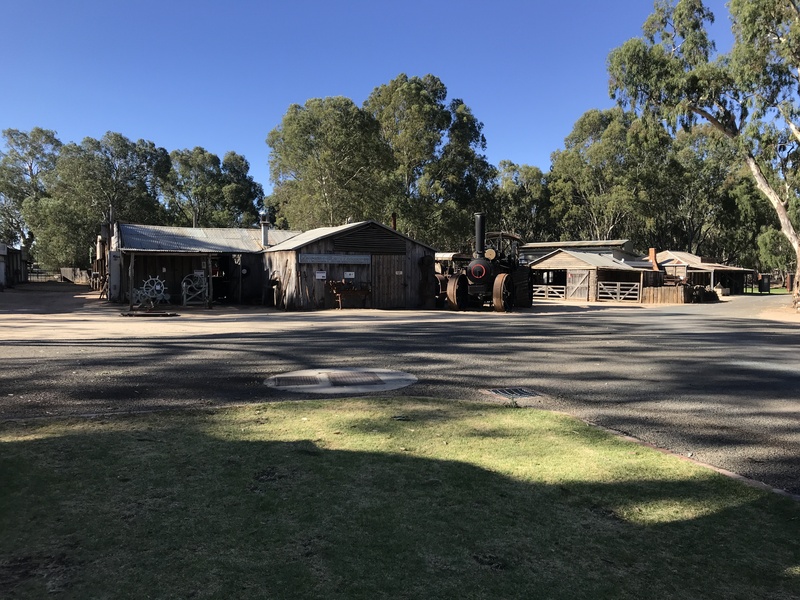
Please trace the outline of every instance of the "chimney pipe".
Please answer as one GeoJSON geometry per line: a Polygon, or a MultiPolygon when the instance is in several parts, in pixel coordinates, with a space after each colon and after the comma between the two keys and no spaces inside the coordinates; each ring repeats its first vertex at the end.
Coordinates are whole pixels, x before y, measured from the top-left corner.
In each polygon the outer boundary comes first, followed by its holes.
{"type": "Polygon", "coordinates": [[[391,217],[392,229],[395,230],[397,229],[397,214],[396,212],[392,212],[391,217]]]}
{"type": "Polygon", "coordinates": [[[475,254],[476,258],[484,258],[485,254],[485,213],[481,212],[475,214],[475,254]]]}

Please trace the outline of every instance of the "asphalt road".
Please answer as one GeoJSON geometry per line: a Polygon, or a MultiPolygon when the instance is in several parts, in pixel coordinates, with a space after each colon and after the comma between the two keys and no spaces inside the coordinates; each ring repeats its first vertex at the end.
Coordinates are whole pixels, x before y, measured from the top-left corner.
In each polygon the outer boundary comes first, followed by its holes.
{"type": "Polygon", "coordinates": [[[312,398],[264,386],[265,378],[293,370],[354,367],[403,370],[419,378],[417,384],[385,394],[501,402],[509,401],[486,390],[525,387],[538,395],[518,403],[567,412],[666,449],[800,495],[800,316],[787,308],[789,297],[773,295],[732,297],[718,304],[674,306],[543,304],[512,314],[355,310],[289,313],[260,308],[176,309],[180,316],[153,318],[119,316],[124,307],[109,304],[74,286],[29,284],[0,294],[0,419],[92,414],[312,398]]]}

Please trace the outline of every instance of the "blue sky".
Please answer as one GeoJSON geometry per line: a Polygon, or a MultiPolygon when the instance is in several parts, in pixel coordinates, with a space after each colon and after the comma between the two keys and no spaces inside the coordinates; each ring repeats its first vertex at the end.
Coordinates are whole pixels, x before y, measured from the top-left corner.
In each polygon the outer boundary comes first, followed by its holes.
{"type": "MultiPolygon", "coordinates": [[[[548,170],[550,153],[560,148],[576,121],[587,109],[612,107],[607,88],[606,59],[610,50],[641,33],[641,25],[652,10],[651,0],[510,0],[476,1],[405,0],[401,1],[324,0],[138,0],[0,0],[4,58],[0,64],[0,129],[29,130],[36,126],[55,130],[63,143],[101,136],[110,130],[134,140],[144,138],[170,151],[201,146],[221,157],[230,149],[247,157],[253,177],[269,190],[267,133],[279,124],[289,105],[315,97],[346,96],[361,105],[375,87],[389,82],[400,73],[421,76],[434,73],[447,86],[450,98],[462,98],[484,125],[488,159],[495,165],[504,159],[548,170]]],[[[730,40],[727,12],[723,0],[706,1],[717,17],[715,32],[730,40]]]]}

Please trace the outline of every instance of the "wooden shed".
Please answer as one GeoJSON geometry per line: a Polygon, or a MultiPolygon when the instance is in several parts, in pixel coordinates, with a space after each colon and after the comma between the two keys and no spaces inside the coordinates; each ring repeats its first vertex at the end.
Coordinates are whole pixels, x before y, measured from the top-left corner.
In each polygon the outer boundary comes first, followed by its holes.
{"type": "Polygon", "coordinates": [[[672,251],[657,252],[655,259],[660,267],[664,270],[667,276],[679,280],[682,284],[706,286],[710,288],[720,287],[727,290],[731,294],[744,294],[747,277],[755,274],[754,270],[728,265],[719,264],[709,259],[686,252],[672,251]]]}
{"type": "Polygon", "coordinates": [[[268,249],[264,255],[266,269],[274,286],[275,305],[286,310],[304,310],[328,308],[351,305],[385,309],[411,309],[432,307],[435,300],[434,249],[373,220],[310,230],[268,249]],[[344,284],[352,293],[348,300],[343,296],[336,297],[335,282],[344,284]]]}
{"type": "Polygon", "coordinates": [[[298,232],[284,232],[264,228],[199,228],[169,227],[122,223],[116,223],[108,254],[108,299],[114,301],[127,302],[132,306],[141,302],[141,292],[157,286],[159,302],[174,304],[191,302],[210,306],[215,302],[238,303],[264,303],[268,281],[264,270],[263,253],[268,244],[284,240],[298,232]]]}
{"type": "Polygon", "coordinates": [[[599,254],[578,252],[560,249],[533,261],[529,265],[533,273],[533,299],[553,299],[587,301],[609,300],[638,302],[646,273],[619,260],[599,254]]]}

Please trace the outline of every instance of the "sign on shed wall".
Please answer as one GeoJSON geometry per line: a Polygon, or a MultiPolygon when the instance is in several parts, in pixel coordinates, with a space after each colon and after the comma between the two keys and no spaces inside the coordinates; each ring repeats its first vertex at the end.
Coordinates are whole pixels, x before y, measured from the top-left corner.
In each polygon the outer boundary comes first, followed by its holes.
{"type": "Polygon", "coordinates": [[[298,255],[298,260],[300,264],[334,264],[357,265],[367,265],[371,264],[371,255],[341,254],[320,254],[302,253],[298,255]]]}

